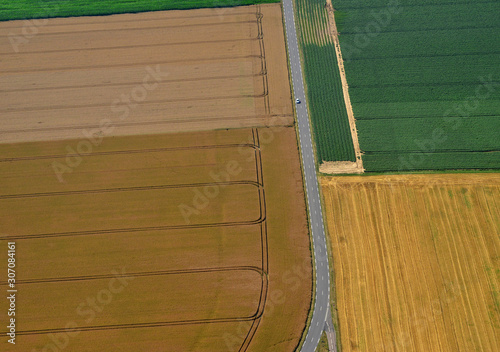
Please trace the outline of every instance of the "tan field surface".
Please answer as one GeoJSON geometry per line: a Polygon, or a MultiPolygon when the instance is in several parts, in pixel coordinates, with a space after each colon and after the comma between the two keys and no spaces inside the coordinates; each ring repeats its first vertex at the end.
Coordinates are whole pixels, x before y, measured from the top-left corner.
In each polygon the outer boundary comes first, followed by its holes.
{"type": "MultiPolygon", "coordinates": [[[[16,346],[0,341],[1,351],[47,351],[56,350],[81,351],[125,351],[294,351],[305,325],[311,297],[311,262],[302,184],[294,129],[290,126],[138,136],[106,137],[88,155],[68,154],[67,147],[77,148],[79,140],[0,144],[0,247],[6,249],[8,242],[16,242],[17,334],[16,346]]],[[[7,312],[9,302],[5,299],[0,302],[0,311],[7,312]]],[[[2,273],[0,286],[6,293],[7,279],[2,273]]],[[[1,250],[0,262],[7,263],[7,250],[1,250]]],[[[5,337],[6,327],[0,329],[5,337]]]]}
{"type": "Polygon", "coordinates": [[[404,176],[337,177],[322,179],[335,271],[336,305],[343,351],[500,351],[500,174],[483,174],[410,175],[404,176]]]}
{"type": "Polygon", "coordinates": [[[293,119],[280,5],[274,4],[223,9],[204,9],[185,11],[173,11],[93,17],[50,19],[27,44],[18,46],[16,51],[7,39],[10,33],[23,29],[23,20],[0,23],[0,48],[1,61],[0,74],[0,143],[53,140],[79,138],[86,133],[100,133],[106,135],[138,135],[156,133],[277,125],[290,125],[293,119]]]}
{"type": "MultiPolygon", "coordinates": [[[[22,31],[23,21],[0,22],[0,79],[0,249],[0,263],[8,263],[7,246],[10,241],[16,244],[16,345],[0,340],[0,351],[76,351],[80,352],[233,351],[268,352],[294,351],[300,340],[311,302],[312,268],[301,172],[293,116],[280,4],[216,9],[157,12],[96,17],[49,19],[28,42],[15,49],[8,40],[9,33],[22,31]]],[[[0,289],[8,290],[7,270],[0,271],[0,289]]],[[[9,308],[9,300],[0,300],[1,319],[9,308]]],[[[6,337],[7,324],[2,323],[1,334],[6,337]]]]}

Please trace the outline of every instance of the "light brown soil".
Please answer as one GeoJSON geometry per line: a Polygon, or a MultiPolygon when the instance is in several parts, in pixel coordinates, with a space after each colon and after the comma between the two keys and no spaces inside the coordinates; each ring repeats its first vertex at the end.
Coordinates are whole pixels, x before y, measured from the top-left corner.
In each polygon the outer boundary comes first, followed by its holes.
{"type": "MultiPolygon", "coordinates": [[[[68,338],[68,350],[95,352],[95,343],[104,352],[120,350],[126,352],[178,350],[215,351],[292,351],[297,345],[304,327],[311,297],[311,262],[301,175],[294,128],[276,127],[142,136],[107,137],[94,152],[83,156],[80,164],[64,176],[64,183],[59,182],[52,167],[54,162],[66,163],[65,147],[77,145],[78,140],[5,144],[0,145],[0,213],[2,217],[0,245],[6,248],[6,241],[17,241],[18,338],[15,346],[0,341],[1,351],[32,350],[53,344],[53,335],[64,341],[66,323],[76,324],[81,332],[68,338]],[[134,279],[106,303],[112,272],[123,270],[134,279]],[[187,222],[179,209],[184,204],[196,209],[187,222]],[[218,181],[212,177],[237,168],[234,172],[218,181]],[[209,191],[213,196],[206,201],[198,195],[209,191]],[[87,299],[97,299],[97,308],[90,308],[87,299]]],[[[7,262],[7,251],[0,251],[0,262],[7,262]]],[[[8,300],[1,300],[0,309],[6,312],[8,300]]],[[[0,286],[6,289],[4,279],[0,286]]]]}
{"type": "Polygon", "coordinates": [[[323,171],[321,172],[329,173],[363,173],[364,171],[362,159],[362,154],[359,143],[355,120],[349,94],[348,90],[348,86],[345,73],[341,49],[338,37],[338,33],[334,16],[334,11],[331,0],[326,0],[326,7],[328,14],[328,19],[330,31],[335,47],[342,85],[343,93],[348,116],[350,129],[355,151],[356,161],[356,167],[358,170],[354,172],[349,171],[345,172],[342,172],[342,168],[337,170],[341,172],[336,172],[337,168],[325,165],[324,170],[332,170],[331,172],[323,171]]]}
{"type": "MultiPolygon", "coordinates": [[[[0,41],[0,215],[0,246],[6,249],[6,242],[16,240],[19,296],[16,346],[0,341],[1,351],[62,350],[84,352],[117,352],[196,351],[293,351],[304,329],[311,299],[312,269],[302,181],[296,136],[292,126],[293,118],[280,4],[256,6],[49,20],[48,24],[39,28],[40,33],[14,53],[7,41],[0,41]],[[127,109],[114,101],[138,93],[150,67],[154,70],[168,73],[142,101],[127,109]],[[121,291],[113,294],[109,303],[101,304],[115,269],[135,278],[121,291]],[[65,166],[63,175],[56,176],[54,165],[65,166]],[[97,309],[84,304],[90,299],[97,299],[97,309]],[[180,211],[190,207],[189,216],[180,211]]],[[[0,37],[21,30],[23,21],[0,23],[0,37]]],[[[0,311],[6,312],[8,300],[0,300],[0,311]]],[[[0,251],[0,262],[7,263],[7,251],[0,251]]]]}
{"type": "MultiPolygon", "coordinates": [[[[15,53],[8,39],[0,41],[2,64],[0,71],[0,143],[81,138],[85,130],[98,127],[104,123],[114,125],[113,136],[271,125],[290,125],[293,121],[280,6],[276,4],[226,9],[204,9],[188,11],[171,11],[132,15],[59,19],[50,19],[29,42],[19,46],[19,52],[15,53]],[[155,82],[150,70],[164,72],[155,82]]],[[[0,37],[8,38],[8,34],[22,31],[23,21],[0,22],[0,37]]]]}

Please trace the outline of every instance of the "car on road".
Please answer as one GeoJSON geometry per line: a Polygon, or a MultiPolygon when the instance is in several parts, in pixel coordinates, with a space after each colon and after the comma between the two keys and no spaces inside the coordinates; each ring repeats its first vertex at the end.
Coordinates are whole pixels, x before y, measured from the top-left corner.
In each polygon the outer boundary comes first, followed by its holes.
{"type": "Polygon", "coordinates": [[[295,100],[296,104],[300,104],[301,102],[297,97],[295,100]]]}

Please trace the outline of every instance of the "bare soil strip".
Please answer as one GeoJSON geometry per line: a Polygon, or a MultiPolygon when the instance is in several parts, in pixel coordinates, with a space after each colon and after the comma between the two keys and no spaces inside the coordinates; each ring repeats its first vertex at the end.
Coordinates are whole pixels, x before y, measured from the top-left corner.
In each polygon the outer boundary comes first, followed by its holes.
{"type": "MultiPolygon", "coordinates": [[[[293,118],[280,4],[236,8],[163,12],[49,20],[30,41],[14,52],[5,41],[0,44],[2,59],[0,83],[0,209],[2,220],[0,243],[14,240],[18,243],[21,301],[31,302],[21,314],[16,347],[1,341],[0,350],[56,349],[67,337],[70,350],[116,352],[180,350],[213,351],[290,351],[297,347],[308,312],[312,286],[310,250],[295,130],[291,127],[293,118]],[[134,279],[108,301],[112,270],[123,270],[134,279]],[[54,162],[67,166],[63,182],[55,175],[54,162]],[[66,323],[76,325],[80,333],[67,335],[66,323]],[[88,299],[95,298],[97,306],[88,304],[88,299]],[[180,209],[191,208],[189,216],[180,209]],[[259,128],[227,129],[250,126],[259,128]]],[[[23,29],[23,21],[0,23],[0,38],[23,29]]],[[[0,261],[7,262],[6,252],[0,252],[0,261]]],[[[0,306],[5,311],[6,299],[0,306]]]]}

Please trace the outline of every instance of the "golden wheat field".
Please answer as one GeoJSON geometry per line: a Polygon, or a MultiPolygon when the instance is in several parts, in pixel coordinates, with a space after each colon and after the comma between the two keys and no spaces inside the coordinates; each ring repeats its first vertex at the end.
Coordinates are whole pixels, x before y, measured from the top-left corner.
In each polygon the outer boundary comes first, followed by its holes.
{"type": "Polygon", "coordinates": [[[500,351],[500,174],[454,174],[450,175],[421,175],[323,178],[322,183],[334,262],[337,310],[343,351],[500,351]]]}

